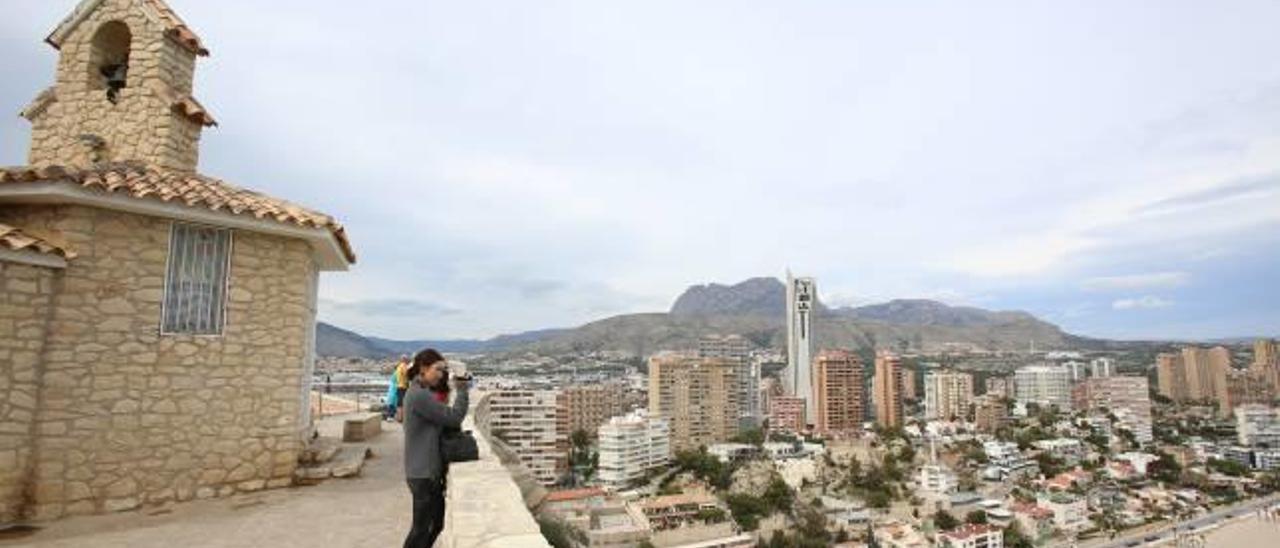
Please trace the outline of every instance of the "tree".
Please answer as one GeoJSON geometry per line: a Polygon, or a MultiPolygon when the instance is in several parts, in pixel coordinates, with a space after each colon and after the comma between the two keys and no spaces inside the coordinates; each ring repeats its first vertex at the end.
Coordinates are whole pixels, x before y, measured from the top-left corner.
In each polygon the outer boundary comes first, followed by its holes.
{"type": "Polygon", "coordinates": [[[1002,535],[1003,539],[1003,544],[1005,548],[1033,548],[1033,541],[1022,532],[1019,522],[1015,520],[1009,526],[1005,528],[1002,535]]]}
{"type": "Polygon", "coordinates": [[[940,510],[932,516],[934,524],[939,530],[948,531],[958,526],[959,522],[955,517],[945,510],[940,510]]]}
{"type": "Polygon", "coordinates": [[[966,522],[970,524],[985,524],[988,520],[986,512],[980,509],[976,509],[969,512],[966,516],[966,522]]]}
{"type": "Polygon", "coordinates": [[[1156,451],[1157,460],[1149,464],[1147,470],[1148,476],[1158,481],[1168,484],[1174,484],[1178,483],[1182,473],[1182,468],[1173,456],[1163,451],[1156,451]]]}
{"type": "Polygon", "coordinates": [[[750,428],[741,432],[731,440],[737,443],[741,443],[759,446],[763,444],[764,440],[764,434],[762,430],[758,428],[750,428]]]}

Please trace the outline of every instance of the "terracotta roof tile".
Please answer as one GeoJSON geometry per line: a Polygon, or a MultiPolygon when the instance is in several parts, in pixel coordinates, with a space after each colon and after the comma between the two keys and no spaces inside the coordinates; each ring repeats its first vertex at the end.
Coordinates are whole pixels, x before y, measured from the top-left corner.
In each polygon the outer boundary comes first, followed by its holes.
{"type": "Polygon", "coordinates": [[[8,224],[0,223],[0,248],[16,251],[32,251],[43,254],[54,255],[67,259],[73,259],[76,254],[62,246],[8,224]]]}
{"type": "Polygon", "coordinates": [[[218,125],[216,121],[209,113],[194,97],[188,96],[184,96],[174,101],[171,107],[174,112],[194,122],[202,125],[206,127],[218,125]]]}
{"type": "Polygon", "coordinates": [[[207,56],[209,52],[203,45],[200,39],[166,2],[162,0],[146,0],[147,4],[161,17],[167,28],[166,32],[168,36],[198,55],[207,56]]]}
{"type": "Polygon", "coordinates": [[[188,206],[242,215],[305,227],[328,229],[339,245],[346,259],[351,263],[355,263],[355,256],[342,225],[329,215],[307,209],[287,201],[235,186],[214,178],[192,173],[173,172],[137,163],[118,163],[83,169],[69,169],[59,166],[27,166],[0,168],[0,184],[17,184],[27,182],[65,182],[85,188],[124,194],[130,197],[180,203],[188,206]]]}
{"type": "MultiPolygon", "coordinates": [[[[142,3],[158,18],[165,29],[165,35],[193,53],[203,56],[209,55],[209,51],[204,47],[200,39],[164,0],[143,0],[142,3]]],[[[60,49],[64,39],[99,6],[101,0],[82,0],[77,6],[46,38],[46,42],[56,48],[60,49]]]]}

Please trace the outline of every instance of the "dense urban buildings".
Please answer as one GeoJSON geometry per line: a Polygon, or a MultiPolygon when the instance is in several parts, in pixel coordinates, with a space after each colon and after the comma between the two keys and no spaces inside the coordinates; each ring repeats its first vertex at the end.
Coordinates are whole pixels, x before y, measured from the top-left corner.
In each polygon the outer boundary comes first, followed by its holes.
{"type": "Polygon", "coordinates": [[[925,407],[925,420],[942,420],[963,419],[967,418],[969,405],[973,398],[973,378],[971,374],[952,371],[933,371],[925,374],[924,379],[925,407]]]}
{"type": "Polygon", "coordinates": [[[876,423],[883,427],[894,427],[903,425],[902,372],[901,359],[895,354],[889,351],[880,351],[876,353],[875,364],[875,374],[873,380],[873,400],[876,416],[876,423]]]}
{"type": "Polygon", "coordinates": [[[760,372],[758,363],[751,359],[750,353],[752,346],[750,342],[740,335],[710,335],[699,338],[698,355],[703,358],[723,358],[733,363],[736,370],[738,398],[740,409],[740,421],[743,428],[757,427],[762,417],[759,399],[760,372]]]}
{"type": "Polygon", "coordinates": [[[651,416],[644,410],[638,410],[627,415],[614,417],[598,429],[599,449],[599,477],[602,484],[613,489],[621,489],[644,478],[646,474],[665,465],[671,458],[670,433],[667,419],[651,416]]]}
{"type": "Polygon", "coordinates": [[[671,433],[671,445],[674,450],[695,449],[699,446],[726,441],[738,434],[740,421],[737,368],[733,362],[723,358],[702,358],[679,353],[662,353],[649,358],[649,413],[668,419],[671,433]]]}
{"type": "Polygon", "coordinates": [[[494,392],[487,398],[488,414],[488,426],[491,433],[501,439],[512,448],[522,463],[537,480],[545,485],[552,485],[567,468],[568,435],[562,431],[562,421],[558,420],[558,392],[551,390],[507,389],[494,392]]]}
{"type": "Polygon", "coordinates": [[[1021,403],[1033,403],[1043,406],[1057,406],[1060,411],[1071,411],[1071,393],[1069,373],[1065,368],[1049,365],[1033,365],[1020,368],[1015,371],[1014,382],[1016,398],[1021,403]]]}
{"type": "Polygon", "coordinates": [[[818,354],[815,363],[818,405],[815,426],[820,433],[848,432],[860,431],[865,418],[864,372],[861,360],[853,353],[841,350],[825,350],[818,354]]]}
{"type": "MultiPolygon", "coordinates": [[[[1227,378],[1232,371],[1230,350],[1220,345],[1209,349],[1189,345],[1176,354],[1165,353],[1157,356],[1157,368],[1158,390],[1161,395],[1177,402],[1191,402],[1212,403],[1217,405],[1222,416],[1229,414],[1233,404],[1230,393],[1231,385],[1227,378]]],[[[1247,379],[1237,378],[1234,383],[1237,401],[1249,399],[1254,388],[1247,379]]]]}
{"type": "Polygon", "coordinates": [[[789,394],[805,400],[805,415],[803,420],[807,425],[815,419],[817,401],[812,369],[813,339],[813,320],[817,310],[817,291],[814,279],[806,277],[794,278],[788,270],[787,275],[787,363],[783,378],[784,387],[789,394]]]}

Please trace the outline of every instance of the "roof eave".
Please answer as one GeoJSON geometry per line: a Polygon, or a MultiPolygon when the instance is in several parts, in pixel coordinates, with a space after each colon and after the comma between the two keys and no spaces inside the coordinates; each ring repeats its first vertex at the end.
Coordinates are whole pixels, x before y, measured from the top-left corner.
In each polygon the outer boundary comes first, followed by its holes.
{"type": "Polygon", "coordinates": [[[5,262],[22,264],[57,269],[64,269],[67,265],[67,260],[63,257],[57,255],[39,252],[31,250],[13,250],[0,248],[0,262],[5,262]]]}
{"type": "Polygon", "coordinates": [[[45,181],[0,186],[0,203],[72,204],[219,226],[272,235],[302,239],[311,245],[318,268],[323,271],[347,271],[355,262],[355,256],[349,245],[328,228],[301,226],[227,212],[191,207],[177,203],[110,194],[77,186],[70,181],[45,181]]]}

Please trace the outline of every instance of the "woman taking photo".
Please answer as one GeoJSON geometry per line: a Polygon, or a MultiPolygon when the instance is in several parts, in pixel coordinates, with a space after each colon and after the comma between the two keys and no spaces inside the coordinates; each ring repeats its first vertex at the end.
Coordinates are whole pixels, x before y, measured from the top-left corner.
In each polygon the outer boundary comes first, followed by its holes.
{"type": "Polygon", "coordinates": [[[404,422],[404,455],[406,478],[413,499],[413,520],[411,529],[404,543],[404,548],[430,548],[443,529],[445,463],[442,457],[440,439],[445,428],[459,429],[468,409],[468,378],[453,378],[453,388],[457,390],[452,406],[438,400],[436,393],[442,389],[447,389],[448,363],[435,349],[426,349],[416,354],[407,373],[411,382],[402,403],[404,422]]]}

